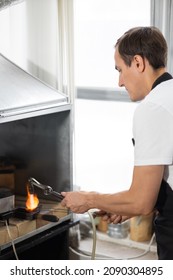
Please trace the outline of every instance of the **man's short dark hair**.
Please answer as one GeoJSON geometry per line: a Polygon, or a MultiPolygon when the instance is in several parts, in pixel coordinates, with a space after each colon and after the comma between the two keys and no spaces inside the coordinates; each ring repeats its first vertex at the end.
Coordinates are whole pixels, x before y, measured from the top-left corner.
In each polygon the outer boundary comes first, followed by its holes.
{"type": "Polygon", "coordinates": [[[159,29],[155,27],[136,27],[131,29],[126,32],[118,39],[116,43],[115,48],[118,48],[119,53],[121,57],[124,61],[126,65],[131,66],[131,64],[132,60],[135,55],[139,55],[142,57],[147,59],[151,66],[155,69],[162,68],[160,67],[165,67],[167,63],[167,44],[165,39],[163,35],[159,29]]]}

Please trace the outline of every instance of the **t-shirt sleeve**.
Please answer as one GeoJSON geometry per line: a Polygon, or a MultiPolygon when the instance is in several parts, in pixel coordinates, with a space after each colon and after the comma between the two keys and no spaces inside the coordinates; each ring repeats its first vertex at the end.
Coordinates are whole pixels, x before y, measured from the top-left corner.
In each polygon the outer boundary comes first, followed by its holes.
{"type": "Polygon", "coordinates": [[[139,104],[134,114],[133,127],[133,131],[135,143],[134,152],[134,166],[151,165],[168,165],[172,164],[173,158],[173,126],[172,128],[173,119],[172,121],[173,116],[166,110],[160,106],[149,102],[145,103],[146,102],[139,104]]]}

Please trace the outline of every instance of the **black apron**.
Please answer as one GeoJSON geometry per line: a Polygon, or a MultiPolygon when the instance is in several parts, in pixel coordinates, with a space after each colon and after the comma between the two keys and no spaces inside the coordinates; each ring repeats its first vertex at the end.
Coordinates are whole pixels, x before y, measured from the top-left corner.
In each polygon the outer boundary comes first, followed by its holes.
{"type": "MultiPolygon", "coordinates": [[[[157,249],[158,257],[159,260],[173,260],[173,191],[169,185],[165,180],[162,180],[162,181],[155,208],[157,210],[157,214],[154,220],[154,227],[157,245],[157,249]]],[[[154,88],[159,84],[167,80],[172,79],[172,76],[168,73],[166,72],[157,79],[154,83],[152,87],[152,89],[154,88]]],[[[132,139],[133,145],[135,145],[135,139],[132,139]]]]}
{"type": "Polygon", "coordinates": [[[162,181],[158,197],[155,208],[158,210],[158,214],[156,216],[154,220],[154,227],[157,245],[157,251],[159,260],[173,260],[173,191],[169,185],[166,181],[162,180],[162,181]]]}
{"type": "MultiPolygon", "coordinates": [[[[166,181],[162,180],[158,197],[155,208],[159,211],[155,218],[154,223],[154,227],[157,245],[157,249],[158,257],[161,260],[173,260],[173,191],[169,185],[166,181]]],[[[166,72],[158,78],[155,82],[152,87],[152,89],[156,87],[159,84],[167,80],[172,79],[172,76],[168,73],[166,72]]]]}

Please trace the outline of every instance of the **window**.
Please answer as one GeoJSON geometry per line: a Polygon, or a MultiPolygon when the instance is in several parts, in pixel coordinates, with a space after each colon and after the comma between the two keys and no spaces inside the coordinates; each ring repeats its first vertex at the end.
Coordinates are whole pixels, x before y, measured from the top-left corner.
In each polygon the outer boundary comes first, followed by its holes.
{"type": "Polygon", "coordinates": [[[115,88],[117,85],[118,77],[114,69],[114,63],[113,59],[114,51],[114,46],[118,38],[126,31],[130,28],[135,26],[150,25],[150,0],[140,0],[120,0],[122,1],[114,0],[75,0],[75,61],[76,69],[75,67],[76,85],[79,87],[108,87],[115,88]]]}
{"type": "Polygon", "coordinates": [[[139,5],[139,0],[123,0],[119,1],[111,0],[75,0],[75,83],[77,88],[78,96],[85,91],[87,100],[82,94],[83,99],[77,98],[75,102],[75,169],[74,180],[76,185],[80,186],[84,190],[94,190],[102,192],[115,192],[128,188],[131,182],[133,165],[132,124],[133,113],[136,107],[136,103],[129,102],[129,98],[122,99],[119,94],[120,90],[118,87],[118,74],[115,70],[114,59],[114,46],[118,38],[128,29],[135,26],[150,25],[150,0],[141,0],[139,5]],[[107,95],[112,96],[113,101],[110,99],[105,101],[107,95]],[[92,98],[98,94],[97,98],[92,98]]]}

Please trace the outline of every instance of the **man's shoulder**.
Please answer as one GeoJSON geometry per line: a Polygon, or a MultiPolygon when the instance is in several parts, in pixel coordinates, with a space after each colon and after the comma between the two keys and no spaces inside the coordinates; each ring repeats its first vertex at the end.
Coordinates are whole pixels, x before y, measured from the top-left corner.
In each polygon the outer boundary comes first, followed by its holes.
{"type": "Polygon", "coordinates": [[[136,113],[143,112],[143,110],[146,114],[148,110],[150,112],[153,111],[165,110],[172,113],[173,113],[173,79],[172,79],[164,82],[163,82],[153,89],[139,104],[136,109],[136,113]]]}

